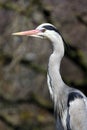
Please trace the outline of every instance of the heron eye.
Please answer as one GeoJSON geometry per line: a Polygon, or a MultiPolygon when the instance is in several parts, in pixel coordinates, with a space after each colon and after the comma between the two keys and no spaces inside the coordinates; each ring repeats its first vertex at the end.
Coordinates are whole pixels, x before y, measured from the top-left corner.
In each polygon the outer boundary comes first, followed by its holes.
{"type": "Polygon", "coordinates": [[[46,30],[47,29],[43,28],[42,27],[41,32],[45,32],[46,30]]]}

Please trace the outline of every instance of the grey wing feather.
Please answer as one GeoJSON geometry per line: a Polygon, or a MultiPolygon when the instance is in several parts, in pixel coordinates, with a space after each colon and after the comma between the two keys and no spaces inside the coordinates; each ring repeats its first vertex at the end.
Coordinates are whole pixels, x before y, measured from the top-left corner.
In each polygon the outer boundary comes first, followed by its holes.
{"type": "Polygon", "coordinates": [[[70,122],[70,126],[71,130],[87,130],[87,99],[83,94],[81,95],[85,97],[81,98],[78,97],[76,98],[72,101],[71,101],[69,105],[70,105],[69,108],[70,122]]]}

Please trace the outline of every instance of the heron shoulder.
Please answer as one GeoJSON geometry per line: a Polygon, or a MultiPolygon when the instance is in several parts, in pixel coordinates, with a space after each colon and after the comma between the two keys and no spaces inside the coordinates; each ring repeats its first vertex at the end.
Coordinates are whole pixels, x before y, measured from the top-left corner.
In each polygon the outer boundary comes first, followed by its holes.
{"type": "Polygon", "coordinates": [[[71,101],[72,103],[75,99],[79,98],[77,99],[81,99],[85,97],[79,92],[70,92],[68,95],[67,105],[69,108],[71,101]]]}

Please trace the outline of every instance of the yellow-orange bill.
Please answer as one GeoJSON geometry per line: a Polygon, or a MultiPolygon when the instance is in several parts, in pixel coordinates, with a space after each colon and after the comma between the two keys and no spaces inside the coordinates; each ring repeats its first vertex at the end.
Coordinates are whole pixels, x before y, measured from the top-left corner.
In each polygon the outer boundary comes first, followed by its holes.
{"type": "Polygon", "coordinates": [[[31,35],[29,36],[34,35],[35,35],[39,33],[41,31],[39,30],[32,30],[28,31],[24,31],[20,32],[12,33],[12,35],[21,35],[19,36],[23,35],[27,36],[31,35]]]}

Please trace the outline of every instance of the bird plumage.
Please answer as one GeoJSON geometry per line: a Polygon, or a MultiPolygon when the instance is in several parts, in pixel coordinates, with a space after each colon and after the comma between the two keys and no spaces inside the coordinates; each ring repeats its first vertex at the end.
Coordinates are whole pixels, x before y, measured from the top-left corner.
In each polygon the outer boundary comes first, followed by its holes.
{"type": "Polygon", "coordinates": [[[87,130],[87,99],[85,95],[80,91],[76,89],[72,88],[68,86],[64,83],[60,74],[60,66],[62,58],[64,55],[64,42],[62,37],[56,28],[56,27],[51,24],[47,23],[39,25],[35,30],[37,30],[36,31],[32,33],[28,32],[19,33],[14,33],[14,35],[24,35],[24,33],[28,36],[29,34],[29,36],[42,37],[40,38],[46,37],[52,42],[53,48],[53,52],[50,57],[49,59],[48,68],[47,78],[48,86],[52,99],[54,103],[55,117],[56,117],[57,129],[60,130],[87,130]]]}

